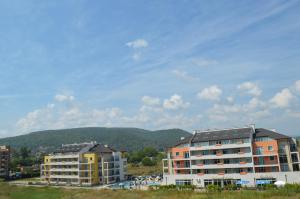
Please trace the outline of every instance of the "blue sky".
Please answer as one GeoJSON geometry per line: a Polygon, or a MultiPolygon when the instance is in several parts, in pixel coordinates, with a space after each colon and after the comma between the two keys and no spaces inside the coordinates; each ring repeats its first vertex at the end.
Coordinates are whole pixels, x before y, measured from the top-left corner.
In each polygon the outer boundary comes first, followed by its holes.
{"type": "Polygon", "coordinates": [[[300,135],[300,1],[175,1],[99,1],[23,1],[5,0],[0,3],[0,137],[18,135],[37,130],[90,126],[113,126],[136,127],[151,129],[178,128],[189,130],[197,129],[228,128],[254,123],[258,126],[277,130],[288,135],[300,135]]]}

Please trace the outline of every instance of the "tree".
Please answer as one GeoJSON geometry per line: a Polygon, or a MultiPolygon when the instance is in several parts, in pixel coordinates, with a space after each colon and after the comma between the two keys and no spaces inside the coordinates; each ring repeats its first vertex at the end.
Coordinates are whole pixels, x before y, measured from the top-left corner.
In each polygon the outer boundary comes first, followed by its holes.
{"type": "Polygon", "coordinates": [[[145,147],[143,150],[144,155],[147,157],[155,157],[158,153],[156,149],[152,147],[145,147]]]}
{"type": "Polygon", "coordinates": [[[151,160],[149,157],[144,157],[146,158],[143,158],[142,162],[143,166],[153,166],[157,163],[156,162],[151,160]]]}
{"type": "Polygon", "coordinates": [[[21,147],[20,150],[19,155],[20,155],[22,160],[24,160],[30,157],[31,151],[31,150],[26,147],[21,147]]]}

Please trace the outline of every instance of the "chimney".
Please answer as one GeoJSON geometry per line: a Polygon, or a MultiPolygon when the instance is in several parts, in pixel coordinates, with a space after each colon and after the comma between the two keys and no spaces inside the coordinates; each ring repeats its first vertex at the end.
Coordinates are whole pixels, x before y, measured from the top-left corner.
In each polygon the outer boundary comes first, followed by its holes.
{"type": "Polygon", "coordinates": [[[108,145],[106,144],[105,143],[104,147],[108,148],[108,145]]]}

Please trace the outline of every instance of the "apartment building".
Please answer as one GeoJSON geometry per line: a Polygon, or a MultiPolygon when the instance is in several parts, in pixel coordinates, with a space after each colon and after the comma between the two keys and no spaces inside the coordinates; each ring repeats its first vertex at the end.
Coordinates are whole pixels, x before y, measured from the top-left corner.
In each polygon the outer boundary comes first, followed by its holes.
{"type": "Polygon", "coordinates": [[[194,134],[186,138],[182,138],[176,145],[168,150],[168,158],[163,160],[163,171],[164,173],[163,184],[175,184],[179,185],[188,184],[192,184],[200,187],[204,187],[210,184],[222,186],[229,184],[233,184],[251,186],[273,183],[276,181],[283,181],[289,183],[300,183],[299,154],[296,140],[290,137],[271,130],[261,128],[257,128],[253,125],[248,127],[219,130],[195,131],[194,134]]]}
{"type": "Polygon", "coordinates": [[[10,154],[10,147],[8,146],[0,146],[0,176],[1,178],[5,178],[9,176],[9,170],[10,154]]]}
{"type": "Polygon", "coordinates": [[[127,164],[126,158],[123,158],[122,153],[117,151],[106,145],[98,144],[94,142],[89,143],[71,144],[66,144],[51,154],[44,157],[44,164],[41,165],[41,176],[42,180],[47,182],[50,184],[66,185],[89,186],[101,184],[108,184],[124,180],[126,172],[127,164]]]}

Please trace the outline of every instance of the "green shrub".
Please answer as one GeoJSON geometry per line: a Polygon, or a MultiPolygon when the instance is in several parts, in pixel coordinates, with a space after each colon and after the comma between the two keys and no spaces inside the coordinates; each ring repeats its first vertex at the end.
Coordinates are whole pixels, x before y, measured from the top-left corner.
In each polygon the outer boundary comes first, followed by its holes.
{"type": "Polygon", "coordinates": [[[222,190],[222,188],[220,186],[211,184],[206,187],[208,192],[221,192],[222,190]]]}
{"type": "Polygon", "coordinates": [[[149,157],[146,157],[142,159],[142,162],[143,166],[153,166],[157,163],[156,162],[151,160],[149,157]]]}
{"type": "Polygon", "coordinates": [[[300,184],[286,184],[283,189],[288,192],[300,193],[300,184]]]}
{"type": "Polygon", "coordinates": [[[193,191],[196,187],[195,185],[176,185],[170,184],[172,185],[162,185],[158,187],[160,191],[161,190],[177,190],[181,191],[186,190],[190,191],[189,190],[193,191]]]}
{"type": "Polygon", "coordinates": [[[237,190],[238,188],[238,186],[234,184],[229,184],[223,187],[225,188],[223,189],[228,190],[237,190]]]}
{"type": "Polygon", "coordinates": [[[272,190],[277,189],[277,186],[273,184],[267,184],[263,186],[265,190],[272,190]]]}

